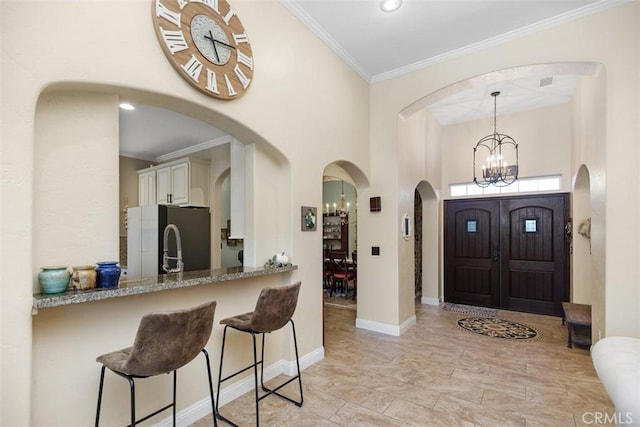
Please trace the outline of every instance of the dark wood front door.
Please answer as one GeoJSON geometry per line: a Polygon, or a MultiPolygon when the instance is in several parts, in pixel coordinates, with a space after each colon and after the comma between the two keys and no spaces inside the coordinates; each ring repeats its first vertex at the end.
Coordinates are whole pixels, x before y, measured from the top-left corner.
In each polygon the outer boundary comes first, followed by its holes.
{"type": "Polygon", "coordinates": [[[568,219],[568,194],[553,195],[445,201],[445,301],[456,303],[509,309],[543,314],[562,315],[561,302],[568,297],[568,246],[563,232],[568,219]]]}

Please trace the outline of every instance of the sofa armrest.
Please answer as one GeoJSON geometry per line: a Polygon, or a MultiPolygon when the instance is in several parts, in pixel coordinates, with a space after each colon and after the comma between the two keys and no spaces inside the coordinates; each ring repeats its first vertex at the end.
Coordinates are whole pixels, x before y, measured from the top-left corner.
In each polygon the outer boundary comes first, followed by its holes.
{"type": "Polygon", "coordinates": [[[632,422],[625,425],[640,426],[640,339],[627,337],[608,337],[602,339],[592,346],[591,355],[597,374],[614,405],[619,416],[632,422]]]}

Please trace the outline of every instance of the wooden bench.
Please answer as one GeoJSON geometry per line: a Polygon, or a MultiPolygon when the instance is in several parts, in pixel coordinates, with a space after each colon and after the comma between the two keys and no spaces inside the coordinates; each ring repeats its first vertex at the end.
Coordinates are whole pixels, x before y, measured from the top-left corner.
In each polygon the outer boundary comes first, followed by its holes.
{"type": "Polygon", "coordinates": [[[574,343],[584,346],[591,346],[591,306],[589,305],[564,302],[562,304],[564,312],[563,323],[564,325],[566,320],[568,335],[568,347],[572,348],[574,343]]]}

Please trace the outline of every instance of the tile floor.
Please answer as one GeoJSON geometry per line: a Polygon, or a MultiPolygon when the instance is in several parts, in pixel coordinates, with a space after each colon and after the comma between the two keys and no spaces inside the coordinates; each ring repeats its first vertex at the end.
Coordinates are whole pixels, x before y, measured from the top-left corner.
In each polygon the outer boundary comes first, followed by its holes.
{"type": "MultiPolygon", "coordinates": [[[[587,349],[576,348],[570,349],[566,347],[566,328],[562,326],[560,318],[505,311],[500,311],[498,317],[532,326],[542,333],[542,338],[533,341],[519,342],[473,334],[457,327],[456,320],[467,315],[446,311],[434,306],[416,304],[417,324],[399,338],[354,328],[356,311],[332,306],[325,307],[325,359],[303,371],[304,405],[300,408],[271,395],[260,402],[261,423],[265,425],[292,426],[578,426],[594,425],[596,413],[614,413],[613,407],[596,375],[587,349]]],[[[255,425],[251,392],[247,394],[221,408],[221,412],[242,426],[255,425]]],[[[212,426],[212,418],[206,417],[191,427],[212,426]]]]}

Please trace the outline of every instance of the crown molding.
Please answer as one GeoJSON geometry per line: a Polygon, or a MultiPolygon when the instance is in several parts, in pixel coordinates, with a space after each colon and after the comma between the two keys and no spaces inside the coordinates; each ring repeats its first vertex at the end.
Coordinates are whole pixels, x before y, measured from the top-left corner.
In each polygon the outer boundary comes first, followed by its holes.
{"type": "Polygon", "coordinates": [[[157,159],[153,156],[147,156],[141,155],[137,153],[128,152],[124,151],[119,151],[119,156],[133,159],[140,160],[148,161],[156,163],[157,159]]]}
{"type": "Polygon", "coordinates": [[[601,0],[601,1],[593,3],[566,13],[491,38],[420,61],[415,63],[373,76],[370,83],[374,83],[397,77],[426,67],[432,65],[443,62],[495,46],[538,32],[596,13],[606,10],[613,7],[633,1],[634,0],[601,0]]]}
{"type": "Polygon", "coordinates": [[[398,77],[423,68],[495,46],[587,16],[633,1],[634,0],[602,0],[545,20],[506,33],[498,36],[487,39],[432,57],[383,73],[371,76],[343,48],[298,5],[296,0],[280,0],[280,3],[296,17],[327,45],[367,82],[374,83],[398,77]]]}
{"type": "Polygon", "coordinates": [[[191,154],[195,153],[231,142],[231,136],[226,135],[221,137],[211,140],[192,146],[159,156],[155,159],[159,163],[161,163],[180,158],[185,157],[191,154]]]}
{"type": "Polygon", "coordinates": [[[371,82],[371,76],[365,72],[361,65],[356,62],[338,42],[337,42],[314,20],[307,14],[305,10],[300,7],[295,0],[280,0],[280,3],[287,9],[318,37],[326,44],[340,57],[362,78],[367,82],[371,82]]]}

